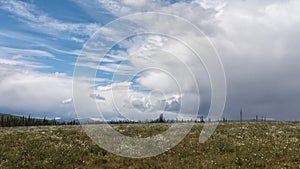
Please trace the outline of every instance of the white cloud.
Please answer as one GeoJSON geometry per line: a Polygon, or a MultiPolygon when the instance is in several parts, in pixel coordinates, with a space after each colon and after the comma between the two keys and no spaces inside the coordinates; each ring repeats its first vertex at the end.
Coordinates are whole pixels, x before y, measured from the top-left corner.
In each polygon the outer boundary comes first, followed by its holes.
{"type": "Polygon", "coordinates": [[[27,65],[21,61],[1,59],[0,63],[1,67],[0,71],[1,75],[0,82],[0,95],[5,96],[0,98],[0,109],[3,111],[14,113],[30,114],[37,117],[43,116],[52,117],[56,116],[61,117],[76,116],[72,103],[79,104],[79,106],[83,108],[85,114],[79,114],[79,117],[99,117],[99,110],[93,105],[97,104],[107,119],[118,118],[121,116],[115,108],[118,108],[120,113],[122,115],[131,119],[154,119],[158,117],[158,115],[166,110],[165,115],[170,118],[176,116],[179,107],[175,103],[180,98],[169,95],[167,98],[160,95],[149,95],[148,93],[138,92],[131,89],[130,90],[131,82],[127,82],[113,83],[112,85],[100,86],[94,91],[91,87],[93,83],[85,81],[87,78],[78,77],[80,87],[77,91],[80,93],[80,97],[74,97],[81,100],[81,101],[74,102],[72,89],[72,78],[63,73],[56,72],[51,74],[41,73],[34,71],[29,67],[25,70],[17,66],[22,65],[26,66],[27,65]],[[142,100],[144,107],[138,106],[138,105],[142,100]],[[161,105],[166,103],[167,107],[164,111],[164,106],[161,105]]]}
{"type": "Polygon", "coordinates": [[[21,113],[35,115],[39,116],[44,113],[51,116],[56,115],[64,116],[73,115],[73,106],[66,106],[60,105],[63,99],[65,104],[66,102],[65,98],[69,98],[72,94],[72,79],[66,76],[57,76],[54,74],[47,74],[35,72],[29,69],[25,70],[19,68],[15,65],[10,65],[6,66],[1,63],[0,94],[2,96],[6,96],[0,98],[0,106],[1,110],[14,113],[21,113]]]}
{"type": "Polygon", "coordinates": [[[76,42],[81,43],[85,42],[85,40],[79,38],[73,37],[72,36],[71,40],[76,42]]]}
{"type": "MultiPolygon", "coordinates": [[[[279,119],[295,117],[297,110],[296,98],[299,94],[296,86],[300,82],[293,78],[300,71],[297,64],[299,51],[296,44],[299,44],[299,38],[300,16],[298,11],[300,6],[299,2],[295,0],[285,1],[222,1],[212,1],[201,0],[188,3],[176,3],[168,5],[147,1],[147,9],[143,8],[144,4],[138,4],[115,1],[105,4],[104,1],[98,1],[102,4],[110,11],[119,16],[136,12],[151,11],[165,12],[170,14],[174,14],[185,18],[198,27],[212,40],[221,56],[227,76],[228,88],[228,97],[227,112],[233,112],[238,111],[241,106],[254,113],[273,112],[269,115],[279,119]],[[282,112],[289,112],[287,116],[282,117],[282,112]],[[274,89],[269,87],[278,84],[274,89]],[[278,107],[278,103],[285,106],[278,107]],[[259,100],[265,103],[256,103],[259,100]]],[[[204,69],[199,67],[190,56],[186,48],[173,41],[162,41],[156,38],[144,38],[137,38],[132,41],[122,43],[127,49],[126,55],[130,56],[129,60],[137,70],[151,66],[159,66],[175,74],[178,79],[186,78],[184,73],[182,73],[184,66],[179,66],[181,62],[185,63],[200,76],[196,77],[200,85],[200,90],[209,90],[204,69]],[[178,60],[173,61],[167,53],[179,55],[178,60]],[[156,53],[150,50],[156,50],[156,53]],[[154,46],[161,43],[162,45],[154,46]]],[[[151,22],[145,25],[149,26],[151,31],[177,31],[180,36],[188,37],[192,43],[200,44],[188,27],[178,24],[172,27],[163,27],[161,23],[171,22],[157,18],[153,18],[151,22]]],[[[152,72],[151,76],[146,74],[140,78],[140,84],[152,89],[158,88],[162,88],[163,84],[169,84],[167,79],[152,72]]],[[[182,84],[184,93],[189,93],[187,89],[190,89],[189,82],[182,84]]],[[[136,105],[147,107],[142,101],[136,101],[136,105]]],[[[172,90],[173,86],[167,89],[172,90]]],[[[235,117],[234,113],[231,117],[235,117]]]]}
{"type": "MultiPolygon", "coordinates": [[[[48,16],[47,14],[39,10],[32,4],[26,3],[26,2],[11,0],[3,0],[0,5],[1,9],[3,9],[17,16],[19,20],[28,24],[31,28],[43,33],[56,35],[60,34],[61,35],[65,35],[59,33],[63,32],[67,32],[72,33],[83,36],[81,35],[91,36],[99,27],[99,25],[95,23],[66,23],[48,16]]],[[[74,37],[70,39],[78,42],[78,38],[74,39],[74,37]]]]}
{"type": "MultiPolygon", "coordinates": [[[[148,71],[150,72],[143,75],[143,76],[137,79],[137,82],[144,87],[148,89],[157,90],[164,93],[170,93],[175,92],[180,93],[180,89],[178,85],[179,85],[175,78],[164,72],[158,71],[148,71]],[[158,82],[159,79],[159,84],[158,82]]],[[[179,80],[178,78],[177,80],[179,80]]]]}
{"type": "MultiPolygon", "coordinates": [[[[201,0],[188,3],[182,2],[167,5],[156,1],[107,1],[99,0],[100,4],[116,15],[120,16],[137,12],[150,11],[164,12],[184,17],[197,26],[213,41],[224,63],[228,85],[228,95],[227,112],[238,112],[241,106],[248,112],[249,117],[258,113],[273,112],[267,115],[279,119],[288,119],[298,117],[299,89],[300,82],[297,77],[299,73],[299,61],[300,17],[299,13],[300,2],[295,0],[285,1],[211,1],[201,0]]],[[[119,42],[127,51],[111,51],[105,61],[110,63],[100,69],[112,72],[118,68],[118,62],[126,58],[128,62],[124,64],[120,72],[134,69],[140,72],[143,68],[158,67],[174,76],[155,70],[150,70],[140,73],[141,77],[136,77],[137,85],[127,81],[117,81],[109,85],[99,86],[95,91],[91,90],[92,84],[86,83],[81,84],[85,90],[81,90],[82,108],[86,113],[97,114],[97,109],[93,107],[96,101],[100,110],[104,112],[106,116],[113,117],[119,116],[118,111],[125,116],[131,118],[142,118],[146,116],[153,119],[167,108],[169,116],[174,116],[179,107],[186,112],[190,112],[189,107],[194,104],[198,96],[195,89],[193,78],[189,73],[189,69],[195,72],[200,91],[205,96],[201,100],[208,104],[210,99],[209,94],[210,88],[205,70],[202,65],[198,62],[189,49],[176,40],[160,36],[150,36],[146,35],[119,42]],[[134,85],[154,91],[152,94],[132,89],[134,85]],[[181,92],[179,90],[174,79],[178,80],[181,92]]],[[[1,69],[1,82],[0,95],[10,93],[10,97],[2,98],[0,103],[2,108],[9,108],[14,107],[18,110],[32,110],[30,100],[37,100],[41,103],[36,107],[36,111],[52,110],[57,112],[65,109],[69,105],[57,106],[67,98],[71,98],[70,91],[70,80],[64,76],[47,75],[31,71],[23,72],[18,71],[12,72],[4,67],[23,65],[17,60],[5,60],[1,59],[0,64],[5,65],[1,69]]],[[[18,1],[3,1],[1,8],[11,12],[20,17],[22,21],[30,24],[45,32],[52,29],[56,31],[90,34],[98,28],[97,24],[84,24],[64,23],[54,19],[36,10],[34,6],[18,1]]],[[[154,18],[147,24],[151,30],[160,31],[168,31],[183,36],[203,48],[204,52],[207,47],[202,45],[188,27],[181,24],[176,24],[171,28],[162,24],[171,22],[160,18],[154,18]]],[[[77,66],[86,66],[96,70],[98,55],[90,55],[91,63],[87,63],[77,66]]],[[[116,35],[116,31],[108,29],[106,33],[111,38],[116,35]]],[[[81,77],[82,81],[89,81],[91,77],[81,77]]],[[[22,54],[14,51],[11,56],[22,54]]],[[[99,79],[101,82],[106,79],[99,79]]]]}
{"type": "Polygon", "coordinates": [[[23,63],[19,61],[12,60],[8,59],[4,59],[0,58],[0,64],[3,65],[18,66],[16,65],[24,66],[24,63],[23,63]]]}
{"type": "Polygon", "coordinates": [[[12,59],[21,59],[23,56],[19,54],[12,56],[12,59]]]}
{"type": "Polygon", "coordinates": [[[21,59],[17,59],[11,58],[13,59],[8,59],[0,58],[0,63],[2,67],[1,66],[0,70],[2,69],[3,72],[6,71],[12,67],[15,68],[26,70],[36,68],[45,68],[48,66],[41,65],[34,62],[19,60],[21,59]]]}
{"type": "Polygon", "coordinates": [[[54,58],[56,57],[52,54],[46,51],[30,49],[28,49],[12,48],[8,47],[0,46],[0,55],[3,56],[9,57],[11,56],[15,58],[18,56],[18,58],[22,58],[19,56],[28,57],[45,57],[54,58]]]}
{"type": "Polygon", "coordinates": [[[158,117],[160,113],[168,114],[169,118],[175,118],[178,114],[181,109],[180,104],[181,106],[180,96],[164,95],[160,93],[153,92],[149,93],[135,90],[131,89],[132,83],[130,82],[121,82],[119,83],[114,83],[108,86],[99,86],[96,91],[97,93],[101,93],[101,98],[105,98],[105,102],[98,102],[99,108],[104,114],[104,116],[112,117],[116,117],[121,115],[126,118],[134,120],[143,119],[154,119],[158,117]]]}
{"type": "MultiPolygon", "coordinates": [[[[0,95],[5,97],[0,97],[0,111],[4,112],[13,113],[29,114],[36,117],[41,117],[45,116],[49,117],[53,117],[57,116],[62,117],[76,117],[75,111],[73,105],[73,94],[72,87],[73,79],[65,74],[57,72],[53,73],[41,73],[33,70],[32,66],[24,61],[18,60],[0,59],[0,95]]],[[[90,92],[90,87],[89,83],[85,82],[85,79],[79,78],[84,81],[80,83],[84,86],[89,86],[89,87],[80,89],[82,93],[86,94],[86,98],[90,98],[89,96],[93,91],[90,92]]],[[[97,111],[87,107],[86,112],[97,111]]]]}
{"type": "Polygon", "coordinates": [[[62,100],[62,102],[60,103],[65,104],[69,104],[73,102],[73,99],[71,98],[67,98],[69,99],[62,100]]]}

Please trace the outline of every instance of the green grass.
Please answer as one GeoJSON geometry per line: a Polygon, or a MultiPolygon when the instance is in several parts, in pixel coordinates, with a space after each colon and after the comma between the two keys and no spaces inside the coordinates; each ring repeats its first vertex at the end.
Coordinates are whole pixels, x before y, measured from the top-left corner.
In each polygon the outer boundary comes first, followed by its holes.
{"type": "MultiPolygon", "coordinates": [[[[300,123],[276,122],[266,122],[264,123],[243,123],[242,127],[237,123],[221,123],[218,127],[213,136],[206,142],[202,144],[198,144],[198,138],[203,124],[196,124],[184,140],[174,148],[160,155],[153,157],[141,159],[134,159],[117,156],[108,152],[94,144],[88,136],[81,130],[80,126],[49,126],[27,127],[0,128],[0,168],[106,168],[300,168],[300,123]]],[[[146,137],[155,135],[168,129],[171,124],[121,124],[119,125],[112,125],[115,129],[126,135],[137,137],[146,137]]]]}

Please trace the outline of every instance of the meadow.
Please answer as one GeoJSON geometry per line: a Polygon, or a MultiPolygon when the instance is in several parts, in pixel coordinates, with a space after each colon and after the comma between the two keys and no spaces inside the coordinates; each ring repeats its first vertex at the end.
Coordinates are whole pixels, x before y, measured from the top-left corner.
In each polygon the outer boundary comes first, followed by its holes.
{"type": "MultiPolygon", "coordinates": [[[[153,157],[138,159],[134,159],[117,156],[97,146],[81,129],[80,125],[74,125],[19,127],[0,127],[0,169],[11,168],[300,168],[300,122],[243,122],[242,126],[239,122],[228,122],[226,123],[221,123],[211,138],[203,144],[198,143],[198,138],[204,123],[196,123],[189,134],[178,145],[164,153],[153,157]]],[[[138,137],[147,137],[164,131],[172,124],[164,123],[154,123],[152,124],[111,124],[115,129],[126,135],[138,137]]]]}

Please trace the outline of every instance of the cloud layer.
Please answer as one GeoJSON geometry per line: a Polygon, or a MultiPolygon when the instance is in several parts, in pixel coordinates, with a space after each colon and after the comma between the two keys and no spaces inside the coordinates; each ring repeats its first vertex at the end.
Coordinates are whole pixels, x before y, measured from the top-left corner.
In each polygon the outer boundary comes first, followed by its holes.
{"type": "MultiPolygon", "coordinates": [[[[300,81],[298,77],[300,70],[299,64],[300,14],[300,2],[296,0],[282,1],[273,0],[261,1],[235,1],[215,0],[211,1],[201,0],[171,2],[173,1],[114,1],[96,0],[87,3],[84,8],[90,15],[94,14],[90,11],[95,4],[106,10],[105,12],[117,18],[131,13],[153,11],[176,15],[184,18],[196,26],[211,40],[219,54],[223,63],[227,80],[228,93],[224,116],[233,119],[238,119],[240,107],[244,109],[245,118],[252,118],[256,115],[285,120],[300,120],[299,107],[299,89],[300,81]]],[[[89,107],[96,104],[105,114],[109,118],[125,116],[134,119],[144,118],[147,112],[147,118],[154,118],[163,111],[170,117],[174,117],[182,109],[187,112],[189,105],[194,105],[195,98],[199,96],[194,87],[193,79],[189,74],[189,69],[195,72],[201,99],[199,114],[207,114],[210,103],[210,86],[209,79],[204,66],[193,58],[193,54],[186,46],[172,38],[159,35],[141,35],[124,39],[111,49],[99,66],[94,63],[99,63],[97,52],[88,54],[88,61],[77,65],[97,71],[97,79],[94,85],[91,75],[81,77],[83,97],[82,103],[88,115],[97,116],[98,110],[89,107]],[[150,66],[162,68],[166,72],[155,70],[141,70],[150,66]],[[137,70],[142,71],[133,78],[127,78],[137,70]]],[[[79,48],[73,48],[57,51],[55,46],[45,45],[59,53],[43,51],[34,44],[32,48],[4,45],[0,43],[0,97],[0,110],[4,112],[24,113],[31,112],[39,116],[48,112],[58,116],[65,116],[74,115],[72,89],[72,79],[70,74],[63,74],[52,72],[41,72],[40,69],[47,67],[47,62],[41,63],[37,61],[37,57],[52,59],[64,59],[66,53],[78,54],[79,48]],[[23,59],[28,56],[32,59],[23,59]]],[[[85,23],[71,22],[65,22],[48,15],[33,4],[17,1],[1,1],[0,9],[14,16],[17,21],[27,26],[29,30],[50,35],[59,39],[67,40],[81,44],[99,28],[99,24],[92,22],[85,23]]],[[[179,24],[171,28],[162,26],[169,21],[154,17],[150,24],[154,30],[174,32],[196,44],[200,43],[190,29],[179,24]]],[[[30,41],[44,42],[44,38],[32,38],[11,30],[7,35],[0,33],[1,37],[11,38],[17,35],[30,41]]],[[[116,30],[107,30],[108,37],[113,38],[116,34],[116,30]]],[[[55,69],[60,66],[50,65],[55,69]]],[[[202,46],[204,51],[208,46],[202,46]]],[[[73,59],[70,64],[75,65],[73,59]]]]}

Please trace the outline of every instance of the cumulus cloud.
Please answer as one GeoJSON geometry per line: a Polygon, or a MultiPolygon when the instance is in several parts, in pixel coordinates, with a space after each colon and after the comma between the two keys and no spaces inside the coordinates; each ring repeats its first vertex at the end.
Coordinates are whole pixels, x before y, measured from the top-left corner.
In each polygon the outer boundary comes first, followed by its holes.
{"type": "MultiPolygon", "coordinates": [[[[290,120],[299,119],[298,107],[297,104],[299,95],[297,88],[299,82],[296,77],[299,71],[297,63],[299,62],[297,56],[299,52],[297,45],[299,40],[299,27],[300,19],[298,11],[300,6],[298,1],[293,0],[289,1],[208,1],[200,0],[197,1],[177,3],[166,5],[158,3],[152,9],[151,2],[147,10],[143,10],[141,3],[139,8],[134,4],[114,1],[108,5],[108,9],[120,16],[133,12],[154,11],[164,12],[177,15],[185,18],[200,28],[211,40],[219,53],[224,65],[227,77],[228,89],[228,94],[225,115],[234,118],[238,118],[238,112],[241,107],[245,109],[245,116],[250,119],[256,115],[264,115],[280,119],[290,120]]],[[[126,55],[130,56],[129,59],[134,66],[141,69],[150,65],[159,66],[177,75],[177,78],[182,79],[179,74],[183,72],[181,63],[188,63],[189,67],[201,76],[196,78],[200,85],[199,89],[203,91],[206,98],[202,101],[209,105],[209,85],[205,69],[198,65],[192,64],[194,60],[190,58],[191,54],[184,47],[176,42],[153,36],[143,36],[121,44],[127,48],[126,55]],[[180,55],[175,62],[167,53],[168,53],[180,55]],[[156,52],[160,50],[164,52],[156,52]]],[[[163,84],[174,85],[174,83],[169,83],[167,79],[160,75],[154,72],[148,73],[138,79],[139,84],[150,89],[159,88],[163,90],[163,84]],[[154,83],[158,80],[163,83],[154,83]]],[[[154,17],[149,26],[156,31],[168,29],[171,31],[176,31],[183,36],[188,37],[193,43],[198,43],[193,34],[186,28],[181,25],[176,25],[173,29],[162,27],[160,23],[169,22],[154,17]]],[[[184,93],[188,93],[188,89],[191,89],[188,82],[182,85],[184,93]]],[[[136,102],[137,107],[146,107],[142,102],[136,102]]],[[[176,89],[174,87],[169,87],[168,90],[176,89]]]]}
{"type": "Polygon", "coordinates": [[[54,74],[47,74],[36,72],[29,68],[25,70],[21,68],[16,65],[11,64],[11,65],[1,63],[0,94],[1,95],[0,102],[0,106],[1,112],[6,112],[28,114],[39,116],[44,113],[47,115],[52,115],[65,116],[74,115],[72,106],[65,106],[61,105],[63,99],[64,104],[71,100],[64,100],[72,95],[72,91],[70,87],[72,83],[72,79],[66,76],[57,76],[54,74]]]}
{"type": "MultiPolygon", "coordinates": [[[[110,1],[98,0],[99,4],[115,15],[120,16],[137,12],[154,11],[177,15],[188,20],[202,30],[214,44],[223,62],[227,79],[228,92],[226,107],[224,116],[237,119],[239,110],[243,107],[245,117],[250,118],[262,115],[272,118],[287,120],[299,120],[299,89],[300,81],[298,75],[300,71],[299,64],[299,56],[300,22],[299,12],[300,2],[296,0],[284,1],[255,1],[196,0],[189,2],[168,3],[167,1],[110,1]]],[[[129,38],[122,41],[118,44],[122,50],[111,50],[103,60],[104,64],[99,66],[93,62],[99,62],[97,52],[85,54],[90,62],[81,63],[76,65],[105,72],[116,74],[116,80],[96,86],[81,79],[90,79],[90,77],[81,77],[79,100],[73,100],[77,103],[82,103],[82,112],[86,112],[86,115],[98,115],[100,109],[108,118],[119,117],[127,117],[132,119],[155,118],[163,112],[170,117],[176,117],[179,111],[190,112],[199,95],[198,90],[201,96],[201,105],[205,108],[200,108],[199,113],[206,112],[210,102],[210,86],[208,76],[204,67],[187,47],[175,39],[159,35],[143,35],[129,38]],[[193,78],[191,71],[197,76],[193,78]],[[156,66],[160,69],[150,69],[156,66]],[[134,75],[134,79],[127,78],[134,75]],[[198,83],[196,88],[194,79],[198,83]]],[[[61,105],[62,101],[68,102],[67,98],[71,98],[71,80],[65,75],[58,76],[39,73],[27,68],[27,72],[15,68],[25,66],[17,60],[5,60],[1,59],[1,95],[9,95],[0,101],[1,109],[11,109],[11,111],[34,111],[73,112],[68,103],[61,105]],[[39,104],[32,105],[31,100],[36,100],[39,104]]],[[[66,24],[47,16],[38,18],[35,8],[23,2],[9,1],[3,1],[1,8],[20,16],[26,22],[38,21],[37,26],[62,31],[82,32],[88,34],[97,28],[97,25],[90,25],[66,24]]],[[[210,46],[205,46],[201,38],[196,38],[191,29],[180,23],[171,28],[162,25],[171,21],[160,18],[153,18],[150,23],[145,23],[151,30],[175,33],[190,40],[191,43],[196,44],[203,49],[203,55],[210,46]]],[[[106,33],[111,40],[118,35],[116,31],[107,29],[106,33]]],[[[96,45],[100,45],[106,41],[100,41],[96,45]]],[[[72,38],[77,42],[81,39],[72,38]]],[[[100,78],[99,82],[107,81],[100,78]]]]}
{"type": "MultiPolygon", "coordinates": [[[[0,95],[2,96],[0,99],[0,112],[28,115],[29,114],[34,117],[62,117],[66,118],[71,117],[76,118],[76,113],[73,104],[73,96],[72,85],[73,81],[72,77],[68,76],[64,73],[57,72],[53,73],[42,73],[35,70],[36,67],[32,66],[31,63],[20,60],[0,59],[0,95]]],[[[80,91],[86,94],[87,99],[91,93],[89,88],[81,88],[80,91]]],[[[86,81],[91,79],[83,78],[79,78],[83,81],[80,83],[84,86],[91,86],[86,81]]],[[[97,111],[87,107],[86,112],[97,111]]],[[[98,96],[96,96],[97,99],[105,99],[98,96]]]]}
{"type": "Polygon", "coordinates": [[[179,112],[181,107],[181,97],[176,97],[178,98],[174,97],[169,98],[167,101],[166,99],[166,104],[165,109],[166,111],[170,111],[179,112]]]}

